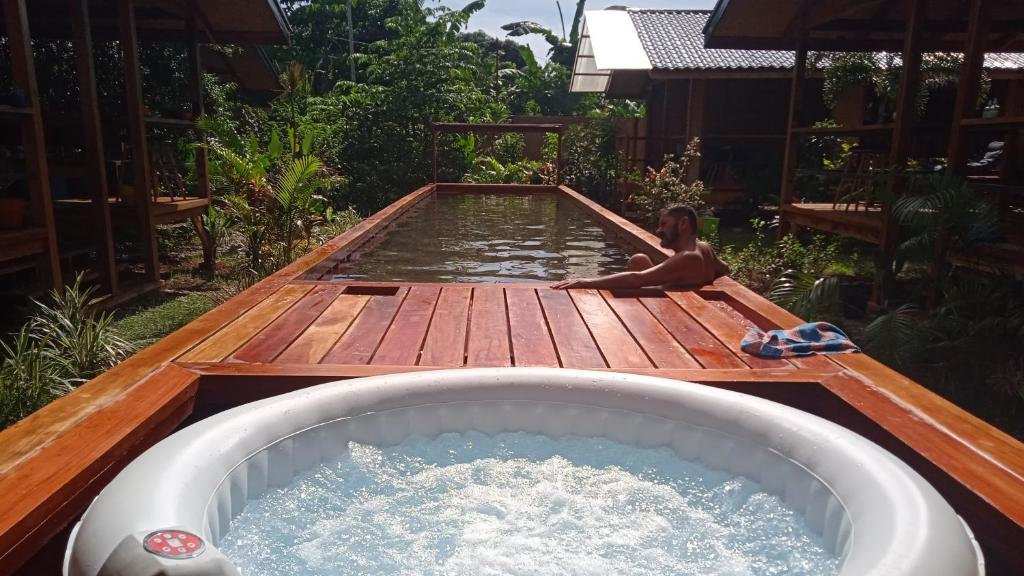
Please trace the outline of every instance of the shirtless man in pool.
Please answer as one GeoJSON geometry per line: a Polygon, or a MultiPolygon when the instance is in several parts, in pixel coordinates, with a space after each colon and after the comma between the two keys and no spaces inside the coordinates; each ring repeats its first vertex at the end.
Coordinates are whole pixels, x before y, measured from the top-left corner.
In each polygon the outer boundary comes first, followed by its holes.
{"type": "Polygon", "coordinates": [[[710,245],[697,239],[697,215],[691,207],[684,205],[672,205],[662,211],[656,233],[660,240],[661,246],[673,250],[675,254],[656,266],[646,254],[635,254],[630,258],[626,272],[590,279],[570,279],[552,285],[557,289],[580,288],[596,288],[603,289],[656,287],[697,286],[711,283],[717,278],[729,273],[729,267],[719,259],[710,245]]]}

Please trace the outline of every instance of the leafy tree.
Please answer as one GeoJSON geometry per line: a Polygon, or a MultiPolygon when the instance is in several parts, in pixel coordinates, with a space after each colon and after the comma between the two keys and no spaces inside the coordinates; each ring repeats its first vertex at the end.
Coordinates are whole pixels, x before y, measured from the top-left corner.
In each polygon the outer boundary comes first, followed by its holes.
{"type": "MultiPolygon", "coordinates": [[[[459,10],[421,8],[417,2],[406,1],[398,14],[385,21],[388,37],[373,43],[358,58],[362,77],[359,83],[341,82],[330,92],[310,102],[307,119],[326,128],[332,148],[323,159],[340,168],[349,178],[351,199],[360,210],[370,211],[426,182],[431,174],[429,121],[497,121],[508,117],[508,106],[488,90],[493,78],[484,64],[488,61],[478,45],[463,38],[462,33],[471,15],[483,6],[483,2],[474,2],[459,10]]],[[[469,166],[473,158],[445,146],[444,165],[462,174],[469,166]]]]}
{"type": "Polygon", "coordinates": [[[346,8],[351,2],[352,10],[352,34],[357,54],[370,44],[389,37],[394,32],[387,29],[386,23],[388,19],[399,15],[407,4],[408,0],[283,0],[281,4],[287,15],[292,31],[292,41],[290,46],[276,49],[274,53],[279,64],[284,67],[291,62],[300,62],[312,75],[311,82],[316,92],[321,93],[330,89],[339,81],[350,80],[349,25],[346,8]]]}
{"type": "MultiPolygon", "coordinates": [[[[580,29],[585,10],[586,0],[577,0],[576,7],[569,37],[565,36],[563,15],[563,32],[561,38],[548,28],[534,21],[517,21],[502,26],[503,30],[507,31],[509,36],[517,37],[535,34],[543,36],[550,46],[548,55],[550,60],[567,68],[571,69],[579,45],[580,35],[580,29]]],[[[562,14],[561,3],[556,2],[560,15],[562,14]]]]}

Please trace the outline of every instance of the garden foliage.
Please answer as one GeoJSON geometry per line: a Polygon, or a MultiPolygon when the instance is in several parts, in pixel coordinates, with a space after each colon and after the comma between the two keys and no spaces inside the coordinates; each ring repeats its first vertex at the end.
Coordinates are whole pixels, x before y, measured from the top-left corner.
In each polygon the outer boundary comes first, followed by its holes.
{"type": "Polygon", "coordinates": [[[0,368],[0,428],[6,427],[121,361],[134,351],[134,346],[119,335],[112,327],[112,317],[96,310],[93,298],[95,288],[84,288],[80,275],[72,285],[51,292],[47,301],[33,301],[33,309],[27,323],[5,341],[0,341],[0,352],[3,358],[0,368]]]}

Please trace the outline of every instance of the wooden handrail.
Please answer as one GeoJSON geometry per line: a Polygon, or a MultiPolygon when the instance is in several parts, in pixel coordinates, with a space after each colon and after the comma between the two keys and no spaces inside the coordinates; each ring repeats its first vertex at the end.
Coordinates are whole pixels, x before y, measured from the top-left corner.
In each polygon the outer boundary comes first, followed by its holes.
{"type": "Polygon", "coordinates": [[[497,134],[518,133],[522,134],[533,133],[563,133],[567,125],[563,124],[536,124],[484,123],[431,123],[430,125],[433,131],[441,133],[486,133],[497,134]]]}

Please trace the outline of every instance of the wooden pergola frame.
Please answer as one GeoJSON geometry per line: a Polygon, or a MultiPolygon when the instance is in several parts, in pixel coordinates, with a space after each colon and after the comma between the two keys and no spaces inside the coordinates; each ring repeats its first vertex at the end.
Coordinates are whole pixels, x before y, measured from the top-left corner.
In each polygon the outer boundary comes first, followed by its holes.
{"type": "MultiPolygon", "coordinates": [[[[848,35],[832,39],[811,36],[809,20],[810,2],[797,3],[796,13],[783,39],[775,41],[781,44],[796,44],[796,63],[793,72],[782,179],[780,186],[780,234],[785,234],[802,225],[863,239],[878,245],[880,275],[873,291],[872,303],[883,304],[891,283],[891,266],[899,239],[899,227],[892,217],[890,203],[883,203],[877,225],[866,225],[870,219],[841,214],[824,215],[802,208],[794,202],[794,183],[800,139],[813,135],[849,136],[888,132],[890,136],[888,164],[892,173],[887,185],[887,198],[896,198],[907,191],[906,168],[910,153],[911,137],[916,129],[914,107],[915,97],[921,86],[921,63],[923,53],[935,49],[927,16],[928,0],[903,0],[903,29],[886,31],[901,34],[903,64],[894,123],[857,127],[822,128],[803,126],[800,105],[807,75],[808,50],[875,51],[893,47],[879,40],[864,39],[857,43],[848,35]]],[[[955,110],[950,129],[948,148],[948,170],[962,174],[966,166],[966,132],[976,128],[1005,128],[1009,130],[1024,127],[1024,118],[1015,116],[986,119],[976,118],[975,103],[978,97],[985,54],[989,47],[989,34],[994,31],[988,9],[992,0],[971,0],[965,44],[954,48],[963,51],[965,55],[957,88],[955,110]]],[[[716,47],[733,46],[751,48],[761,44],[769,45],[766,40],[751,38],[748,44],[736,37],[721,39],[709,37],[708,44],[716,47]]],[[[1006,154],[1008,165],[1015,149],[1011,135],[1006,154]]],[[[820,14],[815,30],[823,30],[820,14]]],[[[950,49],[949,39],[943,39],[943,46],[950,49]]],[[[892,5],[881,3],[879,11],[892,5]]]]}
{"type": "MultiPolygon", "coordinates": [[[[47,159],[44,125],[31,49],[30,21],[39,25],[41,38],[68,38],[73,46],[76,73],[80,90],[80,120],[84,157],[84,183],[88,188],[89,222],[96,249],[95,272],[108,304],[127,299],[160,286],[160,267],[155,230],[157,224],[191,220],[203,247],[205,265],[212,265],[212,247],[200,220],[210,201],[208,155],[204,134],[199,133],[200,143],[196,148],[196,187],[186,200],[163,199],[154,207],[154,176],[151,164],[147,131],[149,127],[197,130],[194,120],[155,117],[145,112],[140,71],[139,35],[141,30],[147,39],[183,41],[187,52],[188,78],[187,92],[193,119],[203,115],[201,43],[214,41],[221,33],[213,28],[202,4],[191,0],[178,4],[180,30],[167,28],[167,21],[142,24],[135,12],[140,0],[112,0],[104,4],[107,11],[117,10],[96,21],[90,14],[90,0],[67,0],[67,13],[30,17],[24,0],[4,0],[5,25],[11,47],[12,71],[16,85],[25,93],[28,104],[23,108],[0,107],[0,114],[18,118],[26,153],[26,173],[32,204],[32,233],[0,233],[0,247],[5,247],[2,258],[11,259],[38,252],[38,266],[54,288],[62,285],[63,279],[47,159]],[[126,103],[125,124],[132,155],[134,198],[131,218],[138,230],[144,273],[140,283],[128,287],[120,277],[116,260],[115,236],[104,146],[103,121],[100,115],[93,47],[96,37],[118,41],[122,56],[126,103]],[[13,241],[21,244],[6,249],[13,241]]],[[[281,36],[287,38],[287,27],[274,0],[265,0],[272,11],[281,36]]],[[[236,30],[226,34],[232,42],[240,37],[236,30]]]]}
{"type": "Polygon", "coordinates": [[[563,124],[532,124],[528,123],[510,124],[486,123],[441,123],[431,122],[430,126],[433,138],[432,151],[432,168],[433,182],[438,183],[438,135],[455,133],[462,134],[540,134],[557,133],[556,180],[556,185],[562,184],[563,144],[563,136],[567,126],[563,124]]]}
{"type": "Polygon", "coordinates": [[[24,234],[0,233],[0,244],[12,258],[36,253],[37,261],[36,267],[55,289],[63,284],[55,230],[49,172],[46,157],[45,135],[41,115],[39,94],[34,65],[25,0],[5,0],[6,28],[11,58],[11,67],[14,84],[25,94],[27,105],[22,108],[2,107],[0,114],[13,116],[19,124],[24,151],[31,209],[31,225],[43,229],[41,234],[24,234]],[[11,238],[10,242],[2,237],[11,238]]]}

